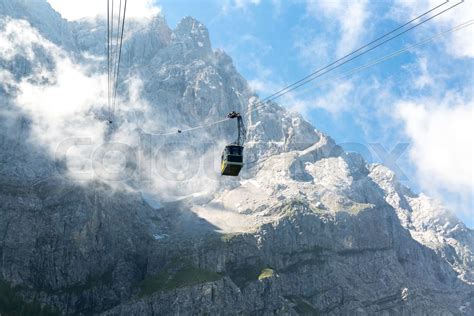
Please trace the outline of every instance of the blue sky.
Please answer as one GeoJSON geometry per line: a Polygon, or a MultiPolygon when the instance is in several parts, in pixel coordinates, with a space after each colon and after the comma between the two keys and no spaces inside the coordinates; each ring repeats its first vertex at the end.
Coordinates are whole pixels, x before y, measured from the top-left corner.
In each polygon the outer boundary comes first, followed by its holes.
{"type": "MultiPolygon", "coordinates": [[[[362,153],[368,162],[382,162],[396,171],[402,182],[414,190],[440,199],[460,216],[470,227],[474,227],[474,183],[473,168],[474,102],[473,98],[474,74],[474,26],[470,26],[430,43],[412,49],[401,55],[348,77],[339,78],[343,73],[400,49],[424,40],[474,18],[473,0],[467,0],[462,4],[439,17],[387,44],[278,100],[280,104],[291,110],[297,110],[318,129],[330,135],[347,149],[362,153]],[[406,150],[391,157],[389,153],[397,146],[406,150]]],[[[202,1],[166,0],[135,0],[130,2],[137,16],[160,9],[173,29],[184,16],[193,16],[208,27],[213,46],[225,51],[232,57],[237,68],[261,97],[267,96],[433,7],[442,4],[444,0],[383,0],[379,1],[357,0],[206,0],[202,1]]],[[[102,10],[103,6],[95,0],[83,0],[79,6],[73,8],[72,1],[48,0],[59,11],[69,10],[70,15],[76,14],[78,19],[83,14],[102,10]]],[[[438,12],[458,2],[452,0],[434,12],[438,12]]]]}

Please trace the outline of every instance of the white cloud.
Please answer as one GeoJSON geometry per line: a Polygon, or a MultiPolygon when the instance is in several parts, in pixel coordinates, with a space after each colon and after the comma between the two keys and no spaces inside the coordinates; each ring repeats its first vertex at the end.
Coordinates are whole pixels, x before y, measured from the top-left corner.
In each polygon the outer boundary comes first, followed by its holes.
{"type": "Polygon", "coordinates": [[[323,61],[329,60],[330,45],[329,41],[320,37],[310,38],[306,36],[302,36],[297,38],[293,46],[298,50],[299,56],[303,64],[314,67],[314,65],[321,65],[323,61]]]}
{"type": "Polygon", "coordinates": [[[432,69],[433,63],[429,64],[428,58],[425,54],[424,56],[419,56],[414,63],[402,66],[402,69],[408,70],[408,75],[412,83],[408,86],[418,89],[431,88],[440,88],[440,85],[444,82],[441,80],[444,77],[437,73],[432,69]]]}
{"type": "Polygon", "coordinates": [[[250,5],[259,5],[261,1],[262,0],[233,0],[235,7],[240,8],[246,7],[250,5]]]}
{"type": "Polygon", "coordinates": [[[313,109],[322,109],[336,116],[344,112],[353,112],[353,117],[364,129],[371,130],[370,123],[363,122],[367,118],[373,120],[375,116],[382,120],[386,120],[388,108],[380,105],[390,104],[393,100],[392,88],[393,84],[389,79],[382,82],[375,77],[349,75],[339,75],[324,77],[316,80],[294,91],[294,99],[300,101],[296,110],[308,113],[313,109]]]}
{"type": "MultiPolygon", "coordinates": [[[[107,2],[100,0],[47,0],[54,9],[59,12],[62,16],[68,20],[77,20],[85,18],[95,18],[98,16],[106,17],[107,11],[107,2]]],[[[127,2],[127,11],[126,16],[130,18],[136,18],[149,17],[160,13],[161,9],[154,0],[131,0],[127,2]]],[[[115,4],[114,7],[118,10],[120,0],[115,0],[115,4]]],[[[124,0],[122,0],[122,8],[124,4],[124,0]]]]}
{"type": "MultiPolygon", "coordinates": [[[[18,20],[2,19],[0,22],[1,37],[0,35],[0,54],[1,58],[10,61],[18,54],[23,55],[28,59],[33,59],[35,54],[34,53],[32,43],[40,43],[41,37],[34,29],[32,29],[26,21],[18,20]]],[[[53,47],[46,41],[43,46],[49,46],[48,48],[53,47]]]]}
{"type": "MultiPolygon", "coordinates": [[[[289,83],[286,83],[279,77],[275,75],[271,69],[264,66],[259,59],[255,56],[252,63],[249,64],[255,70],[255,77],[248,81],[250,88],[262,98],[272,95],[284,88],[289,83]]],[[[296,91],[290,91],[292,92],[286,93],[274,100],[276,102],[285,107],[291,111],[296,111],[307,117],[308,112],[313,106],[313,100],[311,99],[307,100],[296,96],[296,91]]]]}
{"type": "MultiPolygon", "coordinates": [[[[19,39],[0,42],[0,59],[9,61],[20,56],[26,63],[24,77],[16,78],[6,69],[0,70],[0,87],[9,93],[9,99],[16,112],[28,117],[29,127],[27,142],[33,147],[42,149],[53,159],[59,159],[67,164],[67,175],[73,179],[86,181],[99,178],[113,186],[131,186],[135,189],[149,191],[167,199],[174,199],[197,193],[208,194],[214,193],[219,184],[219,162],[220,154],[223,144],[208,147],[199,159],[199,168],[196,169],[196,153],[188,152],[177,159],[179,151],[161,150],[165,138],[157,137],[162,143],[154,142],[156,151],[140,147],[142,139],[137,131],[138,126],[151,131],[160,126],[160,116],[141,96],[143,83],[137,74],[124,81],[117,98],[116,119],[112,130],[106,122],[107,88],[107,75],[95,70],[100,59],[90,55],[86,63],[80,63],[71,55],[46,39],[26,22],[5,18],[0,20],[0,39],[19,39]],[[186,169],[187,173],[174,170],[179,164],[192,167],[186,169]],[[104,156],[95,156],[102,148],[104,156]],[[125,177],[131,181],[126,183],[122,181],[125,177]],[[187,175],[186,181],[181,180],[187,175]]],[[[189,144],[183,143],[184,148],[190,148],[189,144]]]]}
{"type": "Polygon", "coordinates": [[[337,46],[336,53],[338,56],[342,56],[356,48],[356,47],[360,42],[367,29],[366,21],[370,15],[368,8],[368,0],[363,0],[351,1],[349,6],[347,1],[343,0],[322,1],[314,0],[308,0],[306,3],[308,14],[320,20],[323,17],[329,21],[328,27],[335,23],[340,36],[337,46]]]}
{"type": "Polygon", "coordinates": [[[458,97],[451,97],[444,101],[431,100],[421,100],[413,102],[406,101],[396,104],[396,115],[404,124],[405,132],[413,142],[410,151],[410,157],[416,167],[418,180],[422,188],[432,194],[443,191],[468,195],[474,192],[473,146],[474,142],[474,103],[472,99],[464,102],[458,97]]]}
{"type": "Polygon", "coordinates": [[[228,13],[233,10],[240,10],[247,11],[250,7],[254,7],[260,5],[261,1],[262,0],[225,0],[227,1],[223,1],[222,10],[224,14],[228,13]]]}
{"type": "MultiPolygon", "coordinates": [[[[0,59],[10,60],[18,55],[26,59],[32,68],[30,74],[18,81],[13,76],[3,78],[9,81],[1,83],[7,86],[14,96],[15,105],[31,119],[31,132],[30,141],[36,145],[44,148],[54,157],[58,145],[65,139],[78,136],[90,138],[92,142],[100,144],[103,140],[105,129],[105,124],[94,117],[94,112],[106,103],[105,89],[107,76],[101,75],[87,75],[87,69],[74,63],[62,49],[45,39],[25,21],[5,19],[0,22],[0,38],[10,39],[14,38],[19,40],[9,41],[9,46],[1,42],[0,59]]],[[[71,153],[76,159],[73,161],[85,161],[81,157],[83,153],[77,151],[71,153]]],[[[82,164],[78,163],[75,168],[82,164]]]]}
{"type": "MultiPolygon", "coordinates": [[[[435,18],[426,24],[433,27],[426,29],[431,33],[434,27],[436,31],[440,31],[455,27],[460,24],[468,21],[474,19],[474,1],[470,0],[466,0],[461,4],[435,18]]],[[[454,57],[465,57],[474,58],[474,32],[472,27],[468,27],[461,31],[452,33],[444,43],[446,51],[454,57]]],[[[441,4],[443,1],[435,0],[395,0],[394,6],[390,13],[391,17],[401,22],[407,21],[408,17],[412,18],[424,12],[441,4]]],[[[461,1],[451,1],[434,11],[432,15],[440,12],[461,1]]],[[[417,33],[423,33],[422,29],[418,28],[417,33]]]]}
{"type": "Polygon", "coordinates": [[[317,98],[314,103],[314,107],[322,108],[331,113],[335,114],[352,107],[354,102],[351,97],[354,92],[354,85],[351,81],[347,81],[343,81],[337,82],[330,84],[327,90],[327,93],[317,98]]]}
{"type": "Polygon", "coordinates": [[[418,77],[415,80],[415,87],[421,89],[427,87],[427,86],[432,87],[436,84],[433,78],[430,74],[428,70],[428,63],[426,57],[420,57],[418,61],[419,69],[420,73],[418,77]]]}
{"type": "MultiPolygon", "coordinates": [[[[63,159],[67,156],[67,162],[73,177],[85,180],[93,178],[94,174],[89,173],[86,179],[80,169],[91,168],[90,161],[91,149],[105,142],[107,131],[106,121],[102,114],[107,102],[107,75],[102,73],[92,73],[88,67],[77,63],[66,52],[43,37],[25,21],[6,19],[0,21],[0,38],[16,38],[16,41],[10,41],[8,46],[0,42],[0,59],[9,60],[15,57],[22,56],[32,68],[26,67],[26,76],[20,79],[15,78],[4,71],[0,73],[3,80],[2,84],[11,94],[14,103],[19,111],[31,120],[29,141],[36,146],[43,148],[53,157],[63,159]],[[76,137],[87,138],[89,146],[75,146],[70,151],[64,152],[58,149],[63,142],[76,137]]],[[[143,106],[141,102],[133,102],[132,106],[143,106]]],[[[118,98],[118,109],[121,109],[122,100],[118,98]]],[[[117,165],[121,165],[120,157],[116,158],[117,165]]],[[[113,139],[118,139],[117,135],[112,135],[113,139]]],[[[110,160],[109,167],[114,165],[110,160]]],[[[131,98],[135,95],[130,93],[131,98]]]]}
{"type": "Polygon", "coordinates": [[[278,16],[282,13],[283,7],[283,5],[282,0],[272,0],[273,8],[274,12],[274,16],[278,16]]]}

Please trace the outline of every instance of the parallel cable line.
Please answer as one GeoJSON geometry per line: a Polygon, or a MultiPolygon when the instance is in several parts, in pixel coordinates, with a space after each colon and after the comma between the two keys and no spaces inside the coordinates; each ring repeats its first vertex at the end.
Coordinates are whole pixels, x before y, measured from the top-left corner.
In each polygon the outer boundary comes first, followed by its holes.
{"type": "Polygon", "coordinates": [[[114,0],[111,0],[111,6],[108,5],[108,48],[109,46],[108,53],[108,109],[108,119],[109,123],[112,122],[112,101],[113,101],[112,97],[113,93],[112,93],[114,78],[114,70],[115,66],[114,51],[113,41],[114,33],[114,10],[115,4],[114,0]]]}
{"type": "Polygon", "coordinates": [[[107,0],[107,65],[108,75],[107,80],[108,86],[108,90],[107,94],[108,102],[107,111],[108,109],[109,120],[110,122],[110,40],[109,42],[110,34],[110,0],[107,0]]]}
{"type": "Polygon", "coordinates": [[[385,40],[378,44],[363,52],[358,54],[343,62],[321,73],[314,77],[308,79],[279,94],[272,97],[273,98],[268,98],[264,102],[260,101],[254,105],[265,105],[265,102],[268,102],[275,100],[288,93],[322,76],[327,73],[331,72],[332,70],[336,69],[349,62],[371,51],[396,38],[423,24],[444,13],[450,10],[464,2],[463,0],[450,7],[418,23],[398,34],[385,40]]]}
{"type": "Polygon", "coordinates": [[[120,44],[118,57],[117,68],[116,79],[115,83],[114,102],[113,100],[112,114],[113,116],[115,109],[115,105],[117,92],[118,86],[118,80],[120,68],[121,56],[123,40],[125,22],[127,5],[127,0],[125,0],[123,16],[122,21],[122,27],[120,39],[120,44]]]}
{"type": "Polygon", "coordinates": [[[118,49],[120,37],[121,16],[122,8],[122,0],[119,0],[118,18],[117,25],[117,31],[115,43],[115,51],[113,56],[114,66],[112,72],[113,70],[112,81],[112,103],[110,113],[112,118],[113,116],[115,100],[115,83],[117,80],[117,71],[118,49]]]}
{"type": "MultiPolygon", "coordinates": [[[[343,79],[383,62],[389,60],[413,49],[437,40],[442,38],[446,36],[451,33],[455,32],[470,26],[474,24],[474,19],[471,19],[450,29],[443,32],[439,33],[434,36],[424,40],[408,46],[384,56],[374,61],[365,64],[359,67],[355,68],[343,73],[342,75],[331,77],[322,82],[326,82],[333,80],[338,80],[343,79]]],[[[298,92],[306,92],[314,89],[314,87],[309,87],[298,92]]],[[[317,85],[321,83],[321,82],[318,82],[314,84],[317,85]]],[[[247,112],[249,113],[254,110],[247,112]]]]}
{"type": "Polygon", "coordinates": [[[107,68],[108,72],[107,76],[108,80],[108,90],[107,94],[108,102],[108,122],[112,124],[114,115],[115,109],[118,86],[123,40],[127,7],[127,0],[124,0],[123,13],[122,17],[122,0],[119,1],[119,6],[117,14],[118,16],[116,33],[115,35],[114,20],[114,10],[115,4],[114,0],[107,0],[107,68]],[[116,34],[115,45],[113,42],[116,34]]]}
{"type": "Polygon", "coordinates": [[[380,40],[410,24],[420,18],[434,11],[449,2],[449,0],[444,2],[421,14],[407,22],[392,30],[382,35],[359,48],[351,52],[323,67],[306,76],[299,80],[272,94],[261,100],[260,102],[264,102],[268,100],[282,92],[308,79],[322,71],[323,71],[336,64],[346,58],[366,48],[380,40]]]}

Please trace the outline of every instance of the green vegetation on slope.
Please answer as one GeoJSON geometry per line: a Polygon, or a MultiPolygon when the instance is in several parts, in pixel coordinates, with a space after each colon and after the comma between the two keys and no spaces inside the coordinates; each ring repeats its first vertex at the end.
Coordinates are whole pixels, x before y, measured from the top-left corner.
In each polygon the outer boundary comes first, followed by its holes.
{"type": "Polygon", "coordinates": [[[142,297],[150,295],[156,292],[165,291],[169,291],[177,288],[215,281],[221,279],[223,276],[215,272],[202,269],[188,265],[175,272],[167,270],[155,276],[147,278],[141,282],[139,296],[142,297]]]}
{"type": "Polygon", "coordinates": [[[31,303],[26,303],[21,297],[15,289],[11,287],[8,283],[3,280],[0,280],[0,315],[17,316],[29,316],[33,315],[38,316],[52,316],[57,314],[52,311],[48,308],[42,307],[39,303],[35,302],[31,303]]]}

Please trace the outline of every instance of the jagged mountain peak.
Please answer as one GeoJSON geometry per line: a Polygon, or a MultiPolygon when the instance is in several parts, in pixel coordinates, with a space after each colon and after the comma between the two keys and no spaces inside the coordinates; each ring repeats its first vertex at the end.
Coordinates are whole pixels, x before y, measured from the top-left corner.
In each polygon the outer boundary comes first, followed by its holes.
{"type": "Polygon", "coordinates": [[[431,198],[423,194],[416,195],[398,181],[394,173],[386,167],[380,164],[370,165],[370,176],[379,186],[383,191],[387,202],[393,207],[397,214],[403,227],[407,229],[415,240],[439,253],[459,274],[460,278],[474,285],[474,231],[470,229],[456,217],[454,213],[437,200],[431,198]]]}
{"type": "Polygon", "coordinates": [[[175,32],[179,34],[190,36],[197,40],[209,40],[209,36],[207,27],[199,21],[194,18],[190,16],[186,16],[178,23],[175,32]]]}
{"type": "Polygon", "coordinates": [[[173,38],[176,43],[185,46],[185,50],[189,52],[199,52],[203,55],[197,55],[200,57],[206,54],[210,54],[212,51],[209,35],[207,28],[201,23],[195,19],[191,17],[184,17],[178,24],[176,28],[173,32],[173,38]]]}

